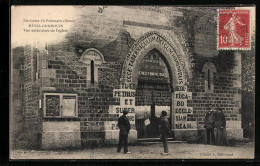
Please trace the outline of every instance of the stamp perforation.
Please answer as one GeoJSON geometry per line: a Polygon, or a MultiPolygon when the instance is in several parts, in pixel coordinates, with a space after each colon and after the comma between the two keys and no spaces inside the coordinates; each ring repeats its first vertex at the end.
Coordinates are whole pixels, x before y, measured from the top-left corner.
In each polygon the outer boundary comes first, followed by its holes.
{"type": "Polygon", "coordinates": [[[217,21],[218,19],[217,28],[217,50],[251,50],[251,41],[250,26],[251,22],[250,17],[250,10],[227,9],[217,9],[217,21]],[[220,35],[222,36],[220,33],[220,31],[224,31],[218,26],[220,26],[220,22],[222,18],[220,16],[220,12],[223,11],[233,13],[228,15],[231,17],[228,18],[229,20],[226,24],[225,26],[227,26],[229,31],[229,36],[227,37],[226,38],[226,43],[230,43],[231,41],[231,44],[224,46],[224,44],[220,45],[220,35]],[[244,34],[248,36],[242,37],[241,33],[237,32],[237,25],[235,25],[239,23],[241,27],[245,26],[244,27],[246,31],[244,34]],[[240,11],[245,11],[249,12],[247,17],[243,17],[241,16],[236,13],[240,11]],[[238,41],[240,45],[239,45],[233,43],[237,43],[238,41]],[[248,45],[245,44],[246,40],[247,41],[248,45]],[[248,37],[248,39],[243,39],[246,37],[248,37]],[[244,23],[241,23],[241,19],[242,21],[244,23]]]}

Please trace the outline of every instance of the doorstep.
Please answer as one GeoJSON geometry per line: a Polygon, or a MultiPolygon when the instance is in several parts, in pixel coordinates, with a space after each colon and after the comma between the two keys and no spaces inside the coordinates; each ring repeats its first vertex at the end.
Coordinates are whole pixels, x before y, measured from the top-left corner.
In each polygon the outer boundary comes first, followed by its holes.
{"type": "MultiPolygon", "coordinates": [[[[159,138],[139,138],[137,139],[138,143],[142,143],[147,144],[151,143],[152,144],[161,143],[161,139],[159,138]]],[[[186,143],[186,141],[177,141],[173,138],[168,138],[168,143],[186,143]]]]}

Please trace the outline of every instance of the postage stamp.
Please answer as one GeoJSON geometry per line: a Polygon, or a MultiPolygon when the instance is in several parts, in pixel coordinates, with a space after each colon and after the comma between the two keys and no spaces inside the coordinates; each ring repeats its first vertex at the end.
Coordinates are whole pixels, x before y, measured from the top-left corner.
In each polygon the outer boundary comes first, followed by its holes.
{"type": "Polygon", "coordinates": [[[217,49],[222,50],[249,50],[250,48],[250,10],[218,10],[218,40],[217,49]]]}

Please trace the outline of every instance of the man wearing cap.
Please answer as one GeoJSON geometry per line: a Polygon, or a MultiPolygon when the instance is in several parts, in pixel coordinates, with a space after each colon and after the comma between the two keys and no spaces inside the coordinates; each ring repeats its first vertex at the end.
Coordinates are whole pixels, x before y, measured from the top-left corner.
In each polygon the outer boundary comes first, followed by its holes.
{"type": "Polygon", "coordinates": [[[120,152],[123,145],[124,147],[124,153],[129,154],[132,152],[128,152],[127,142],[128,140],[128,136],[130,129],[130,124],[129,119],[125,116],[129,113],[127,112],[129,111],[125,110],[123,111],[123,115],[119,117],[118,122],[118,126],[120,130],[119,137],[119,141],[118,145],[117,152],[120,152]]]}
{"type": "Polygon", "coordinates": [[[210,139],[212,142],[212,144],[215,144],[215,136],[214,131],[215,123],[216,115],[216,111],[212,109],[212,104],[209,104],[208,107],[209,107],[209,111],[206,114],[204,124],[204,128],[206,128],[207,144],[210,144],[210,139]]]}
{"type": "Polygon", "coordinates": [[[163,155],[168,155],[168,142],[169,126],[169,122],[167,117],[167,113],[166,111],[162,111],[161,114],[161,120],[160,129],[161,135],[161,139],[163,143],[164,151],[163,155]]]}

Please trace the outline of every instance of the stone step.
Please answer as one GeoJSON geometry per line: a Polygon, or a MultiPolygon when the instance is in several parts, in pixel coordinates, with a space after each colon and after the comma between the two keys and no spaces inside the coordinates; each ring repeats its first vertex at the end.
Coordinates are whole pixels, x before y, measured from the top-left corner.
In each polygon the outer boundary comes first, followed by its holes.
{"type": "MultiPolygon", "coordinates": [[[[139,137],[138,142],[161,142],[161,139],[159,138],[140,138],[139,137]]],[[[173,138],[168,138],[168,142],[172,141],[170,142],[177,142],[175,143],[182,142],[184,141],[177,141],[173,138]]]]}
{"type": "MultiPolygon", "coordinates": [[[[160,141],[156,142],[140,142],[138,143],[145,144],[160,144],[163,142],[158,142],[160,141]]],[[[168,143],[188,143],[185,141],[168,141],[168,143]]]]}

